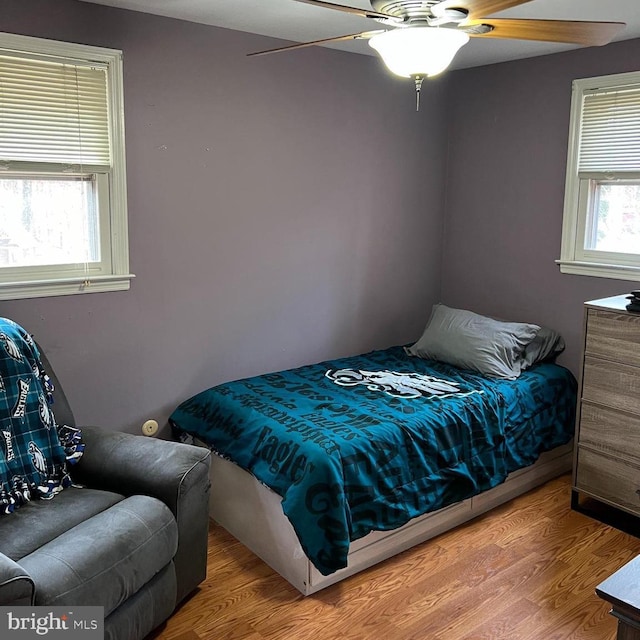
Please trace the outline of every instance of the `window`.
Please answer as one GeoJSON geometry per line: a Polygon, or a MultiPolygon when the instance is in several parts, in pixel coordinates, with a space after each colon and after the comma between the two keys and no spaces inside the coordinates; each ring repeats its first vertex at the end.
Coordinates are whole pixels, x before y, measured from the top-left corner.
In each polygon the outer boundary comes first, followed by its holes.
{"type": "Polygon", "coordinates": [[[640,281],[640,72],[573,81],[573,89],[561,255],[559,262],[561,272],[640,281]]]}
{"type": "Polygon", "coordinates": [[[122,76],[122,55],[119,51],[0,33],[0,299],[9,299],[128,289],[132,276],[129,271],[125,169],[122,76]]]}

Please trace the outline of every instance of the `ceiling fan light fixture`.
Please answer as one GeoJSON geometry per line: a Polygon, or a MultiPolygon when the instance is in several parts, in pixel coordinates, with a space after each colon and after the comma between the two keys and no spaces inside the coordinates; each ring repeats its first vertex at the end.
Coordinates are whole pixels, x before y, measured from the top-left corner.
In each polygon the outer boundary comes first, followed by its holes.
{"type": "Polygon", "coordinates": [[[391,72],[402,77],[433,76],[442,72],[449,66],[458,50],[469,41],[469,37],[465,32],[449,28],[427,27],[410,27],[386,31],[373,37],[369,41],[370,46],[378,52],[391,72]]]}

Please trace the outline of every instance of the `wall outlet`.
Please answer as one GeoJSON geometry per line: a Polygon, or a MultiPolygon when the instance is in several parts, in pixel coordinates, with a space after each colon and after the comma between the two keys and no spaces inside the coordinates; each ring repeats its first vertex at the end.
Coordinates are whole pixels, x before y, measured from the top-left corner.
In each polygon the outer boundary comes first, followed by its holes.
{"type": "Polygon", "coordinates": [[[159,427],[158,422],[152,419],[151,419],[144,422],[141,429],[143,434],[146,436],[152,437],[156,435],[158,431],[159,427]]]}

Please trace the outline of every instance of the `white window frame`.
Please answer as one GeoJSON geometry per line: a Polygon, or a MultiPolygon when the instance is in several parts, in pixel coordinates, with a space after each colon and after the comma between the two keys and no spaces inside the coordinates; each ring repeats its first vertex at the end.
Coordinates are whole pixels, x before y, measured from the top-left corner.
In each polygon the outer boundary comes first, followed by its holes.
{"type": "Polygon", "coordinates": [[[574,80],[572,86],[572,94],[564,208],[560,259],[556,261],[562,273],[629,280],[640,280],[640,250],[638,255],[589,250],[585,248],[585,237],[589,232],[587,226],[594,190],[598,182],[609,182],[621,184],[626,180],[640,180],[640,172],[586,173],[578,174],[578,168],[582,122],[582,108],[585,94],[592,91],[627,87],[640,88],[640,71],[621,74],[574,80]]]}
{"type": "MultiPolygon", "coordinates": [[[[15,299],[128,290],[133,276],[129,271],[129,254],[124,131],[124,109],[122,51],[4,33],[0,33],[0,50],[18,54],[46,56],[83,64],[92,63],[105,66],[107,77],[107,94],[109,114],[109,133],[112,163],[110,171],[96,175],[97,192],[100,210],[100,243],[104,254],[102,262],[96,265],[48,265],[44,267],[26,267],[6,268],[0,269],[0,300],[15,299]]],[[[42,165],[42,172],[47,173],[47,167],[42,165]]],[[[38,167],[33,167],[34,173],[38,173],[38,167]]]]}

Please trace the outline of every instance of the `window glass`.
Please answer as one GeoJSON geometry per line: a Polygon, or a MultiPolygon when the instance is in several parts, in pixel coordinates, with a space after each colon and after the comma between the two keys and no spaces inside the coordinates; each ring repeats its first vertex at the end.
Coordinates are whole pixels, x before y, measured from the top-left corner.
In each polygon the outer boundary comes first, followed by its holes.
{"type": "Polygon", "coordinates": [[[585,248],[599,251],[634,254],[640,252],[640,184],[630,183],[614,183],[600,182],[596,185],[594,202],[591,215],[593,221],[590,232],[586,239],[585,248]]]}
{"type": "Polygon", "coordinates": [[[10,178],[0,175],[0,268],[57,265],[100,261],[99,234],[94,180],[89,177],[66,178],[24,177],[10,178]]]}

